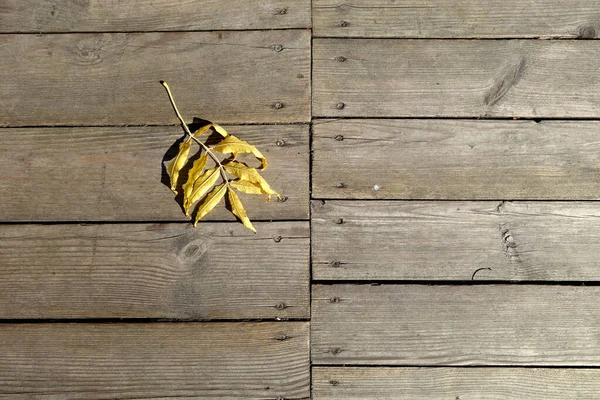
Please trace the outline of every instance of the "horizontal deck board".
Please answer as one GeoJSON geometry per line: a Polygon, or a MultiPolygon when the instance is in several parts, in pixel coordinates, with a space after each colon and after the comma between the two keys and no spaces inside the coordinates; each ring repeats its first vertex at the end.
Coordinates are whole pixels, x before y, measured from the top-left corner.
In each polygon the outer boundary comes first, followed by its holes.
{"type": "Polygon", "coordinates": [[[4,324],[0,330],[0,398],[9,399],[157,399],[161,398],[212,399],[253,399],[308,398],[310,385],[308,341],[308,323],[287,322],[283,323],[211,323],[97,324],[4,324]]]}
{"type": "Polygon", "coordinates": [[[126,33],[15,35],[0,35],[0,70],[7,71],[0,81],[0,110],[0,126],[65,125],[153,125],[178,123],[160,80],[166,80],[170,85],[183,116],[190,121],[195,116],[219,123],[310,122],[310,30],[286,30],[284,31],[126,33]]]}
{"type": "Polygon", "coordinates": [[[596,332],[600,322],[600,287],[521,285],[449,285],[436,286],[415,285],[315,285],[312,294],[311,347],[313,364],[348,365],[513,365],[600,366],[600,338],[596,332]]]}
{"type": "Polygon", "coordinates": [[[317,198],[410,199],[491,199],[600,200],[600,142],[597,134],[600,124],[596,121],[551,121],[457,120],[406,120],[352,119],[348,120],[317,120],[314,125],[313,155],[313,194],[317,198]]]}
{"type": "Polygon", "coordinates": [[[277,222],[273,223],[256,223],[257,235],[237,223],[204,223],[197,230],[186,224],[5,225],[0,231],[0,319],[158,318],[200,320],[220,319],[309,318],[309,234],[307,222],[277,222]]]}
{"type": "Polygon", "coordinates": [[[150,3],[124,2],[117,2],[98,0],[87,1],[69,0],[47,1],[25,0],[4,0],[0,12],[0,32],[30,32],[34,33],[45,32],[160,31],[219,30],[302,28],[310,28],[310,0],[298,0],[291,2],[284,0],[230,0],[226,2],[219,0],[210,0],[175,2],[167,0],[154,0],[150,3]]]}
{"type": "Polygon", "coordinates": [[[314,279],[329,280],[498,280],[521,281],[600,281],[600,262],[597,256],[598,243],[600,239],[600,204],[593,202],[504,202],[350,201],[314,201],[312,216],[312,262],[314,279]]]}
{"type": "Polygon", "coordinates": [[[533,400],[596,399],[600,388],[600,371],[596,369],[492,368],[395,368],[317,367],[312,369],[313,379],[313,400],[374,400],[378,399],[399,400],[425,400],[478,399],[490,400],[511,399],[533,400]]]}
{"type": "Polygon", "coordinates": [[[313,43],[313,115],[325,117],[515,117],[596,118],[600,116],[600,82],[597,78],[597,72],[600,67],[600,41],[463,40],[343,39],[315,39],[313,43]],[[580,64],[574,60],[586,60],[580,64]]]}
{"type": "Polygon", "coordinates": [[[566,2],[562,0],[507,0],[503,1],[489,0],[461,0],[428,2],[415,0],[398,2],[391,0],[347,0],[343,2],[336,0],[313,0],[313,20],[315,36],[328,37],[356,37],[377,38],[386,37],[411,38],[597,38],[600,25],[596,17],[600,4],[599,0],[577,0],[566,2]]]}
{"type": "MultiPolygon", "coordinates": [[[[0,157],[4,172],[0,177],[0,221],[130,221],[187,220],[180,206],[181,199],[174,196],[168,186],[169,178],[164,167],[177,151],[177,145],[169,150],[183,134],[181,127],[95,127],[91,128],[0,128],[0,157]]],[[[307,125],[270,126],[236,126],[226,127],[231,133],[256,145],[269,160],[269,167],[262,174],[274,189],[288,198],[285,202],[277,201],[265,202],[265,196],[240,195],[251,219],[308,219],[309,198],[308,187],[309,149],[307,125]]],[[[235,220],[222,203],[207,216],[208,220],[235,220]]],[[[187,180],[187,166],[181,175],[180,184],[187,180]]],[[[254,160],[246,159],[254,165],[260,165],[254,160]]]]}

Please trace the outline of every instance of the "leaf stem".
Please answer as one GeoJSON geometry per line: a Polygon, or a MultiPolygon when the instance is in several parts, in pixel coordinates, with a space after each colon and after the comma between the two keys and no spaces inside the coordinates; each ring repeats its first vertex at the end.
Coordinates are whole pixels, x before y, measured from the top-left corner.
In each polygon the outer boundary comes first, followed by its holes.
{"type": "Polygon", "coordinates": [[[185,131],[188,136],[186,141],[193,140],[202,147],[218,166],[226,185],[229,186],[229,180],[222,164],[216,155],[212,151],[212,150],[203,143],[198,140],[191,132],[188,126],[183,119],[177,107],[167,82],[163,81],[159,81],[165,88],[169,97],[172,106],[179,120],[185,131]]]}

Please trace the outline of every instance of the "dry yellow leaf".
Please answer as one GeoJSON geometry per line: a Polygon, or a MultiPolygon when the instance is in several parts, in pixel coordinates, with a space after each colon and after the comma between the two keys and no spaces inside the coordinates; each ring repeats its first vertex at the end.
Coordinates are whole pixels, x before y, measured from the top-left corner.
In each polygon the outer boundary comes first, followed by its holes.
{"type": "Polygon", "coordinates": [[[198,129],[193,135],[196,138],[201,135],[207,131],[212,127],[214,127],[214,124],[210,123],[198,129]]]}
{"type": "Polygon", "coordinates": [[[167,169],[170,175],[171,190],[176,194],[176,187],[180,172],[188,160],[191,147],[191,141],[195,141],[205,153],[200,156],[193,164],[188,174],[188,178],[183,187],[183,205],[186,215],[190,218],[189,211],[195,203],[205,196],[199,207],[195,219],[194,226],[218,204],[227,192],[232,213],[249,229],[256,232],[239,198],[234,189],[250,194],[264,194],[268,196],[267,201],[273,194],[282,199],[262,177],[258,171],[267,168],[267,160],[256,147],[234,136],[229,135],[225,129],[218,125],[211,122],[203,126],[192,134],[176,106],[168,84],[161,81],[167,92],[174,110],[186,133],[187,137],[180,145],[178,154],[169,164],[167,169]],[[225,138],[212,148],[197,139],[205,133],[211,128],[225,138]],[[251,153],[262,162],[259,169],[250,167],[244,163],[233,161],[239,153],[251,153]],[[218,158],[216,153],[233,154],[233,160],[222,161],[218,158]],[[216,167],[205,170],[209,157],[215,162],[216,167]],[[224,182],[214,187],[220,175],[224,182]],[[227,173],[236,176],[236,180],[229,180],[227,173]]]}
{"type": "MultiPolygon", "coordinates": [[[[268,195],[268,201],[272,195],[282,198],[279,194],[273,190],[263,177],[259,174],[258,170],[240,162],[235,161],[231,161],[223,165],[223,166],[227,172],[239,178],[240,178],[240,187],[242,185],[249,190],[253,190],[250,186],[241,183],[241,181],[246,181],[254,183],[260,187],[261,191],[260,193],[250,192],[245,193],[258,194],[264,194],[268,195]]],[[[245,191],[240,189],[238,190],[245,191]]]]}
{"type": "Polygon", "coordinates": [[[218,180],[220,173],[219,167],[215,167],[206,171],[203,175],[198,178],[195,182],[192,190],[187,198],[184,198],[184,210],[189,218],[189,209],[194,203],[202,198],[218,180]]]}
{"type": "Polygon", "coordinates": [[[247,215],[247,214],[239,198],[235,192],[229,187],[228,195],[233,214],[237,216],[243,224],[246,227],[256,233],[256,231],[247,215]]]}
{"type": "Polygon", "coordinates": [[[224,137],[230,136],[229,135],[226,130],[219,125],[213,123],[212,126],[216,132],[220,134],[224,137]]]}
{"type": "Polygon", "coordinates": [[[221,200],[227,191],[228,187],[226,184],[220,184],[213,189],[206,197],[204,201],[200,206],[198,210],[194,224],[194,226],[197,226],[198,221],[211,211],[221,200]]]}
{"type": "Polygon", "coordinates": [[[177,195],[176,186],[180,171],[183,167],[187,161],[191,146],[191,142],[186,139],[180,144],[178,153],[175,157],[170,163],[167,168],[170,175],[171,190],[177,195]]]}
{"type": "Polygon", "coordinates": [[[230,181],[230,185],[237,190],[244,193],[257,195],[266,194],[262,188],[256,183],[241,179],[230,181]]]}
{"type": "Polygon", "coordinates": [[[189,198],[193,188],[194,183],[201,175],[206,165],[208,160],[208,154],[204,154],[195,161],[193,165],[188,174],[188,179],[183,186],[184,195],[184,199],[189,198]]]}
{"type": "Polygon", "coordinates": [[[245,141],[241,140],[235,136],[229,135],[219,143],[213,147],[213,150],[223,154],[232,153],[235,159],[239,153],[252,153],[255,157],[261,161],[261,169],[266,169],[268,165],[266,159],[258,149],[254,146],[245,141]]]}

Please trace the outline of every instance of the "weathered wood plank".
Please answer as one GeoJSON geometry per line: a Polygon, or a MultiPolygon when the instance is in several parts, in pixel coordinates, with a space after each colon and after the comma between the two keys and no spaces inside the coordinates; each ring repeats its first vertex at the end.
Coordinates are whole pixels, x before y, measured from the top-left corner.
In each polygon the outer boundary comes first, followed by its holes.
{"type": "Polygon", "coordinates": [[[600,281],[600,263],[597,252],[600,235],[600,207],[599,203],[553,202],[401,202],[328,201],[324,204],[317,200],[313,203],[312,224],[313,278],[327,280],[492,280],[541,281],[600,281]]]}
{"type": "Polygon", "coordinates": [[[308,323],[284,322],[280,323],[199,323],[109,324],[32,324],[3,325],[0,330],[0,397],[8,399],[133,399],[183,398],[190,399],[253,399],[308,398],[310,381],[309,372],[308,323]]]}
{"type": "Polygon", "coordinates": [[[0,230],[0,267],[2,274],[0,281],[0,319],[128,318],[222,319],[267,318],[309,318],[309,231],[307,222],[256,223],[257,235],[236,223],[205,223],[198,230],[186,224],[8,225],[0,230]]]}
{"type": "Polygon", "coordinates": [[[538,123],[530,121],[438,120],[321,120],[314,123],[313,190],[316,198],[427,199],[528,199],[577,200],[600,199],[600,145],[597,134],[600,124],[596,121],[545,121],[538,123]]]}
{"type": "Polygon", "coordinates": [[[220,30],[257,29],[310,28],[311,10],[310,0],[297,0],[292,2],[284,0],[230,0],[226,2],[219,0],[210,0],[175,2],[167,0],[154,0],[150,2],[115,2],[100,0],[56,0],[50,1],[28,0],[3,0],[0,10],[0,32],[55,32],[156,31],[220,30]]]}
{"type": "Polygon", "coordinates": [[[458,286],[392,285],[373,286],[367,285],[318,285],[313,287],[312,303],[311,342],[313,364],[432,365],[521,365],[600,366],[600,338],[597,333],[600,322],[600,287],[521,285],[462,285],[458,286]]]}
{"type": "Polygon", "coordinates": [[[0,109],[0,126],[165,124],[178,123],[159,80],[169,81],[183,115],[190,119],[195,116],[223,123],[304,122],[310,121],[310,32],[306,30],[287,30],[281,31],[102,34],[0,35],[0,70],[7,71],[0,81],[0,109]]]}
{"type": "MultiPolygon", "coordinates": [[[[165,156],[169,148],[184,134],[180,127],[97,127],[93,128],[12,128],[0,129],[0,159],[3,165],[3,173],[0,177],[0,221],[118,221],[185,220],[185,215],[168,186],[168,176],[163,166],[177,153],[177,145],[165,156]]],[[[251,219],[303,219],[308,217],[309,199],[308,183],[309,171],[308,127],[304,125],[281,126],[232,126],[226,128],[233,134],[258,146],[269,159],[269,167],[263,174],[273,188],[288,198],[285,202],[273,201],[266,203],[264,196],[240,195],[251,219]]],[[[235,220],[231,212],[220,206],[205,218],[214,220],[235,220]]],[[[187,168],[179,181],[183,183],[187,177],[187,168]]]]}
{"type": "Polygon", "coordinates": [[[409,117],[493,117],[600,117],[600,81],[597,77],[600,66],[600,41],[468,40],[447,41],[441,40],[347,39],[315,39],[314,43],[313,62],[313,112],[314,116],[409,117]],[[580,64],[573,60],[586,60],[580,64]]]}
{"type": "Polygon", "coordinates": [[[499,368],[396,368],[316,367],[312,370],[313,400],[360,400],[391,399],[421,400],[478,399],[489,400],[512,399],[532,400],[597,399],[600,388],[600,372],[596,369],[499,368]]]}
{"type": "Polygon", "coordinates": [[[600,7],[600,0],[578,0],[566,2],[562,0],[506,0],[502,1],[490,0],[458,0],[429,2],[425,1],[365,0],[313,0],[313,21],[315,35],[325,37],[360,37],[379,38],[383,37],[418,38],[597,38],[600,25],[597,19],[597,12],[600,7]]]}

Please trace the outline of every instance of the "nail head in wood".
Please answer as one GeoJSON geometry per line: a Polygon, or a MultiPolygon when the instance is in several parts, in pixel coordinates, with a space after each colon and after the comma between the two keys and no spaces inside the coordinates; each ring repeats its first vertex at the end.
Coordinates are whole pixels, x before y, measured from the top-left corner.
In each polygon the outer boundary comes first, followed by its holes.
{"type": "Polygon", "coordinates": [[[334,59],[339,62],[343,62],[347,61],[347,58],[343,56],[338,56],[334,59]]]}
{"type": "Polygon", "coordinates": [[[276,145],[280,147],[284,146],[285,145],[285,141],[283,139],[279,139],[278,141],[277,139],[276,145]]]}

